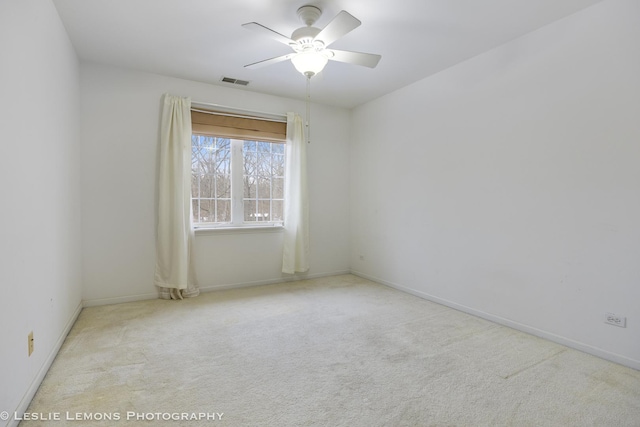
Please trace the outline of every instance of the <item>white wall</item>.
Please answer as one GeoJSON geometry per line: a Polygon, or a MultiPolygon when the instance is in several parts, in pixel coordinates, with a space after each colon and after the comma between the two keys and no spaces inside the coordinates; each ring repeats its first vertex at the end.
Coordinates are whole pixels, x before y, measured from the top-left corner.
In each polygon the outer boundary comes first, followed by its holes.
{"type": "Polygon", "coordinates": [[[359,108],[352,112],[351,177],[351,265],[357,273],[409,291],[640,368],[640,3],[634,0],[608,0],[359,108]],[[609,311],[628,317],[627,329],[605,325],[602,317],[609,311]]]}
{"type": "MultiPolygon", "coordinates": [[[[304,104],[299,101],[151,74],[92,64],[81,65],[81,125],[83,166],[82,173],[83,214],[84,298],[86,304],[109,303],[156,296],[154,285],[157,151],[161,98],[163,93],[192,97],[193,101],[205,102],[258,111],[281,113],[295,111],[304,115],[304,104]]],[[[311,268],[307,276],[314,276],[348,271],[349,212],[348,163],[349,114],[347,110],[313,105],[312,110],[312,142],[308,149],[311,222],[311,268]]],[[[206,289],[281,281],[282,233],[272,232],[197,234],[195,245],[196,270],[200,286],[206,289]]],[[[300,75],[299,85],[302,94],[305,89],[305,79],[300,75]]]]}
{"type": "MultiPolygon", "coordinates": [[[[79,154],[79,80],[78,61],[51,0],[3,0],[0,4],[0,113],[0,269],[2,276],[0,309],[0,411],[18,412],[26,408],[80,309],[81,285],[79,154]],[[29,358],[27,348],[27,337],[30,330],[34,332],[34,352],[29,358]]],[[[17,423],[0,420],[1,426],[17,423]]]]}

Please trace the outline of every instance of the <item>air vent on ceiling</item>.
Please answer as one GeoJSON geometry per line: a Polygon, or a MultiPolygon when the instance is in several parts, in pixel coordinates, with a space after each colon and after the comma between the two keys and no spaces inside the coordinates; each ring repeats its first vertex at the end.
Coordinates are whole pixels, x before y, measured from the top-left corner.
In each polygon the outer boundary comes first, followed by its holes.
{"type": "Polygon", "coordinates": [[[244,80],[243,80],[227,77],[222,77],[221,81],[227,83],[235,84],[239,85],[246,86],[251,82],[244,80]]]}

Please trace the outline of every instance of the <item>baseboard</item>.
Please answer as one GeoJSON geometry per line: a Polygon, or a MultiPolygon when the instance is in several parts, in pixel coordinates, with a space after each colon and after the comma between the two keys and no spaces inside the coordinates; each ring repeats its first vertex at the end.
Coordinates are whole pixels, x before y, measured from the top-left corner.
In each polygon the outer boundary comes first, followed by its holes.
{"type": "MultiPolygon", "coordinates": [[[[266,285],[294,281],[346,274],[350,274],[349,270],[319,273],[309,275],[305,274],[288,275],[281,277],[255,281],[206,286],[200,286],[200,292],[205,293],[214,291],[266,285]]],[[[87,307],[107,305],[145,300],[158,299],[158,293],[155,293],[142,294],[109,298],[101,298],[97,299],[83,300],[82,306],[87,307]]]]}
{"type": "Polygon", "coordinates": [[[351,274],[361,277],[366,279],[410,294],[484,319],[527,333],[534,335],[565,346],[635,369],[640,371],[640,361],[596,347],[542,330],[508,319],[488,313],[444,299],[401,285],[383,280],[352,269],[351,274]]]}
{"type": "Polygon", "coordinates": [[[124,303],[144,300],[155,299],[159,296],[157,292],[152,292],[154,293],[141,294],[125,296],[108,298],[103,298],[84,300],[82,302],[83,307],[87,307],[108,305],[124,303]]]}
{"type": "MultiPolygon", "coordinates": [[[[56,357],[66,338],[77,319],[83,307],[82,303],[80,303],[65,326],[65,327],[46,359],[22,399],[18,406],[14,412],[20,415],[24,414],[36,393],[39,387],[56,357]]],[[[15,427],[19,425],[19,420],[11,419],[7,425],[7,427],[15,427]]]]}
{"type": "Polygon", "coordinates": [[[350,274],[349,269],[344,271],[318,273],[310,275],[303,274],[289,275],[282,277],[264,280],[247,282],[232,284],[227,284],[208,286],[200,287],[200,292],[208,292],[240,288],[260,286],[295,281],[313,279],[317,278],[334,276],[346,274],[350,274]]]}

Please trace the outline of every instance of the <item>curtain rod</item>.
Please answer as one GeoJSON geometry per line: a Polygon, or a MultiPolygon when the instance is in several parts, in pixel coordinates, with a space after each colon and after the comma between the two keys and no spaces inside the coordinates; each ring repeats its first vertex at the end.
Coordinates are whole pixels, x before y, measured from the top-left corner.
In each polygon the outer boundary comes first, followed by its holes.
{"type": "Polygon", "coordinates": [[[287,122],[287,116],[283,114],[279,114],[266,112],[243,109],[216,104],[193,101],[191,102],[192,108],[196,110],[200,107],[206,109],[199,111],[205,113],[210,112],[223,113],[230,116],[247,117],[253,118],[257,117],[263,119],[278,122],[287,122]],[[212,108],[216,109],[216,111],[206,110],[212,108]]]}

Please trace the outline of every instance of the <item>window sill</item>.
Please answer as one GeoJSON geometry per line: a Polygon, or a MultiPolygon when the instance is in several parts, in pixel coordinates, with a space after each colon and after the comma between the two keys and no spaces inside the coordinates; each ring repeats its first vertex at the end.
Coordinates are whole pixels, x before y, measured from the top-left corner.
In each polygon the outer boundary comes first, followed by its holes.
{"type": "Polygon", "coordinates": [[[266,233],[278,233],[284,231],[284,226],[280,225],[275,225],[253,226],[245,226],[235,227],[231,226],[221,227],[208,227],[194,228],[195,235],[229,234],[243,234],[266,233]]]}

